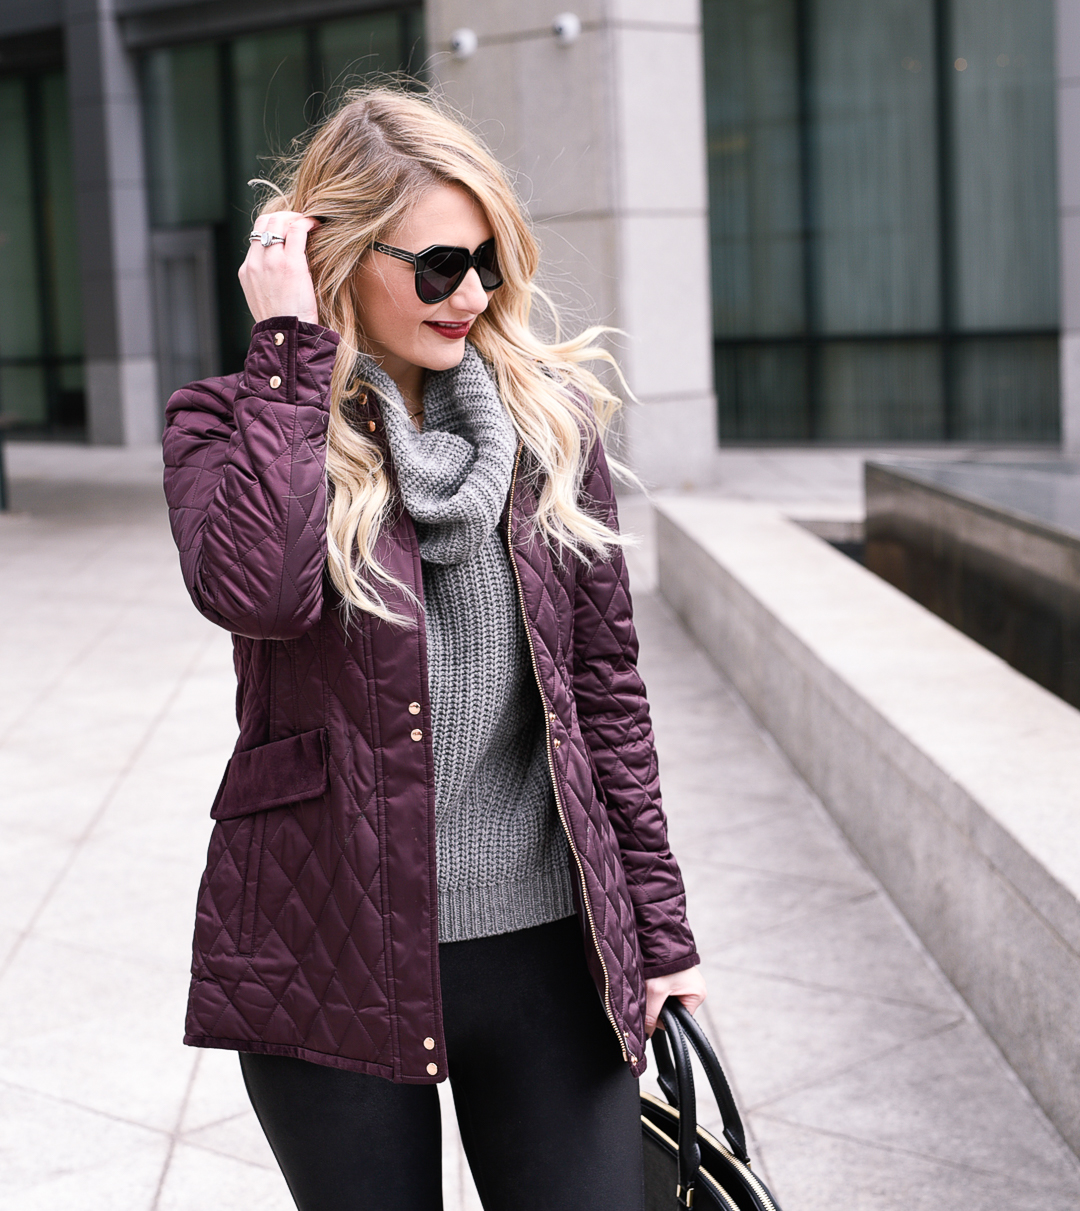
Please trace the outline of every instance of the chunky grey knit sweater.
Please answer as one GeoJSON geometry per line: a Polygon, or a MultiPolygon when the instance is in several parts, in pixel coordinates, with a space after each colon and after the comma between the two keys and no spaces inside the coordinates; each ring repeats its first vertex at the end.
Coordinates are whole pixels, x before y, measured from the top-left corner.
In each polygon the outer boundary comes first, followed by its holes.
{"type": "Polygon", "coordinates": [[[497,528],[510,483],[517,437],[483,360],[468,341],[461,365],[451,370],[429,374],[424,392],[424,431],[415,430],[395,385],[370,359],[364,359],[361,376],[382,396],[384,420],[403,502],[416,524],[422,562],[435,771],[439,942],[494,935],[559,919],[574,912],[566,841],[555,810],[546,754],[544,723],[508,553],[497,528]]]}

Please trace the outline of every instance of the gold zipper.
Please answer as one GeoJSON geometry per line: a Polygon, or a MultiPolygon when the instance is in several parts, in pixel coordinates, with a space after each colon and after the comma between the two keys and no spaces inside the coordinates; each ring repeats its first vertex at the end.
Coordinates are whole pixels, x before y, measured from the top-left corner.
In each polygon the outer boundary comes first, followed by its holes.
{"type": "Polygon", "coordinates": [[[578,869],[582,898],[585,907],[592,939],[604,976],[604,989],[603,1002],[606,1014],[618,1040],[623,1059],[630,1059],[622,1036],[610,1006],[610,978],[599,943],[582,864],[565,815],[559,792],[553,756],[549,709],[545,699],[528,618],[522,583],[513,548],[513,505],[522,447],[519,443],[514,465],[510,490],[507,523],[507,543],[510,562],[514,577],[535,680],[543,709],[548,766],[558,815],[578,869]]]}
{"type": "MultiPolygon", "coordinates": [[[[722,1143],[705,1128],[698,1124],[697,1133],[710,1143],[739,1174],[750,1187],[766,1211],[778,1211],[776,1205],[768,1191],[752,1171],[749,1161],[744,1164],[722,1143]]],[[[678,1110],[649,1092],[642,1092],[642,1097],[671,1115],[677,1120],[678,1110]]],[[[662,1135],[666,1134],[643,1115],[642,1122],[651,1126],[656,1133],[662,1135]]],[[[702,1170],[700,1176],[707,1178],[716,1186],[715,1180],[710,1174],[702,1170]]],[[[677,1146],[669,1138],[669,1142],[677,1150],[677,1146]]],[[[728,1194],[721,1190],[726,1199],[728,1194]]]]}
{"type": "Polygon", "coordinates": [[[749,1185],[757,1196],[766,1211],[778,1211],[775,1204],[765,1187],[751,1170],[749,1162],[744,1164],[704,1128],[699,1126],[697,1131],[706,1138],[718,1151],[722,1153],[730,1164],[739,1171],[744,1181],[749,1185]]]}

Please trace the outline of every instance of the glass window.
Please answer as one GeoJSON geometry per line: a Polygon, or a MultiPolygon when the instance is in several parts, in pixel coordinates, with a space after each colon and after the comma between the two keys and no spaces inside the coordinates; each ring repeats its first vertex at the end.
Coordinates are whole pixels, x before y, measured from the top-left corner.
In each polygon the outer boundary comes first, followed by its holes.
{"type": "Polygon", "coordinates": [[[0,409],[23,418],[43,422],[46,411],[44,370],[40,364],[26,365],[31,361],[38,363],[43,352],[41,324],[42,314],[35,209],[35,195],[30,149],[31,137],[28,91],[23,77],[0,79],[0,157],[5,169],[0,175],[0,356],[3,360],[0,372],[0,409]]]}
{"type": "Polygon", "coordinates": [[[935,341],[871,341],[829,341],[820,350],[820,385],[816,437],[826,441],[849,441],[868,437],[868,419],[873,425],[873,434],[876,440],[912,442],[941,440],[942,397],[941,350],[935,341]]]}
{"type": "Polygon", "coordinates": [[[1058,264],[1055,166],[1053,9],[1049,3],[1017,3],[1013,0],[953,0],[952,70],[955,224],[956,271],[956,319],[964,330],[1055,327],[1058,323],[1058,264]]]}
{"type": "MultiPolygon", "coordinates": [[[[175,258],[154,268],[161,290],[179,273],[187,272],[191,281],[205,281],[217,297],[190,302],[200,315],[215,313],[219,339],[209,342],[225,373],[242,367],[252,323],[235,272],[245,253],[257,194],[247,181],[274,174],[277,160],[320,114],[327,99],[369,74],[398,72],[422,61],[422,8],[415,5],[316,24],[290,27],[222,41],[155,50],[144,56],[142,77],[154,229],[203,228],[190,232],[192,249],[212,248],[212,268],[178,265],[175,258]]],[[[165,349],[162,364],[191,359],[192,351],[165,349]]],[[[178,316],[172,330],[197,331],[194,309],[186,326],[178,316]]],[[[159,343],[169,337],[159,329],[159,343]]],[[[161,384],[166,391],[179,384],[161,384]]]]}
{"type": "MultiPolygon", "coordinates": [[[[309,70],[307,30],[291,29],[237,39],[231,46],[229,59],[232,108],[229,135],[232,198],[236,200],[230,212],[228,247],[236,250],[235,259],[238,264],[243,256],[257,196],[247,182],[274,174],[276,158],[287,152],[291,141],[307,128],[306,104],[315,91],[309,70]]],[[[243,294],[235,283],[231,283],[225,320],[230,334],[226,344],[242,356],[246,351],[251,320],[243,294]]]]}
{"type": "MultiPolygon", "coordinates": [[[[69,123],[66,81],[62,73],[56,72],[42,78],[43,158],[46,203],[42,217],[45,228],[54,346],[58,357],[78,361],[82,353],[82,307],[73,168],[69,123]]],[[[81,362],[77,363],[77,376],[81,380],[81,362]]]]}
{"type": "Polygon", "coordinates": [[[288,151],[291,141],[307,128],[306,104],[314,89],[309,73],[306,30],[301,29],[270,32],[238,39],[231,46],[231,78],[234,108],[232,129],[233,170],[237,175],[237,185],[242,190],[250,179],[265,175],[272,170],[274,158],[288,151]]]}
{"type": "Polygon", "coordinates": [[[810,66],[814,260],[818,275],[818,325],[823,332],[842,334],[925,331],[939,326],[939,297],[937,229],[938,217],[935,141],[934,33],[931,6],[923,0],[819,0],[815,5],[810,66]]]}
{"type": "Polygon", "coordinates": [[[806,441],[812,437],[807,409],[809,358],[805,347],[797,343],[745,342],[717,342],[715,362],[715,378],[722,438],[730,440],[747,439],[758,441],[806,441]]]}
{"type": "Polygon", "coordinates": [[[82,363],[81,302],[66,83],[61,70],[0,77],[0,286],[0,409],[33,428],[53,431],[81,429],[85,420],[82,363]]]}
{"type": "Polygon", "coordinates": [[[726,86],[708,90],[708,152],[714,331],[723,336],[789,334],[803,331],[803,250],[800,199],[800,155],[794,7],[790,0],[715,0],[704,7],[704,33],[710,69],[726,86]]]}
{"type": "Polygon", "coordinates": [[[920,441],[925,440],[1048,441],[1058,438],[1057,333],[1058,317],[1052,0],[725,0],[703,0],[716,379],[722,440],[920,441]]]}
{"type": "Polygon", "coordinates": [[[332,94],[360,83],[370,74],[397,70],[402,64],[402,15],[396,12],[326,22],[317,31],[318,47],[323,73],[322,87],[332,94]]]}
{"type": "Polygon", "coordinates": [[[968,440],[983,442],[1045,442],[1057,439],[1057,429],[1053,417],[1048,417],[1044,401],[1058,400],[1059,382],[1058,342],[1055,338],[1003,336],[962,339],[953,353],[958,415],[957,431],[968,440]]]}
{"type": "Polygon", "coordinates": [[[151,222],[158,227],[222,222],[227,214],[221,115],[222,56],[216,44],[181,47],[151,52],[145,62],[146,99],[145,115],[151,222]]]}

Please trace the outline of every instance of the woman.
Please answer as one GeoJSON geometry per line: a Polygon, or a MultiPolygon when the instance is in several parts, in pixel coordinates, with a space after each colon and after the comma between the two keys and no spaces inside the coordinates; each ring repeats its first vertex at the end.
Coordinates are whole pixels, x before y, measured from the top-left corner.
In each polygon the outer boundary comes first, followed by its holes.
{"type": "Polygon", "coordinates": [[[582,363],[601,355],[591,337],[545,345],[528,328],[539,251],[499,166],[466,130],[417,95],[376,89],[354,94],[307,144],[287,187],[258,217],[240,277],[255,323],[244,373],[190,385],[170,400],[165,439],[166,489],[186,583],[198,609],[234,634],[240,736],[211,812],[216,822],[199,897],[186,1043],[237,1050],[252,1102],[301,1211],[428,1211],[441,1205],[438,1081],[450,1077],[465,1150],[487,1211],[630,1211],[643,1205],[636,1079],[660,1005],[671,994],[695,1009],[704,996],[679,873],[667,841],[602,429],[615,401],[582,363]]]}

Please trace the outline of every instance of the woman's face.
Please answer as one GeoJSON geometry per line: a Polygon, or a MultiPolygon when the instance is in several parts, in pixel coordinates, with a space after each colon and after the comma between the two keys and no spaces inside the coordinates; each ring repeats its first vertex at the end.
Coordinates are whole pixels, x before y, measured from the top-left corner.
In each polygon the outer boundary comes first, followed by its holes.
{"type": "MultiPolygon", "coordinates": [[[[413,265],[372,249],[357,269],[356,295],[360,310],[360,321],[368,350],[399,385],[416,375],[417,369],[446,370],[459,364],[464,354],[464,341],[473,322],[486,308],[489,300],[475,269],[470,269],[454,294],[436,304],[424,304],[416,295],[413,265]]],[[[459,186],[439,185],[427,192],[402,224],[381,242],[416,254],[434,243],[466,248],[471,252],[494,235],[482,210],[472,196],[459,186]]]]}

